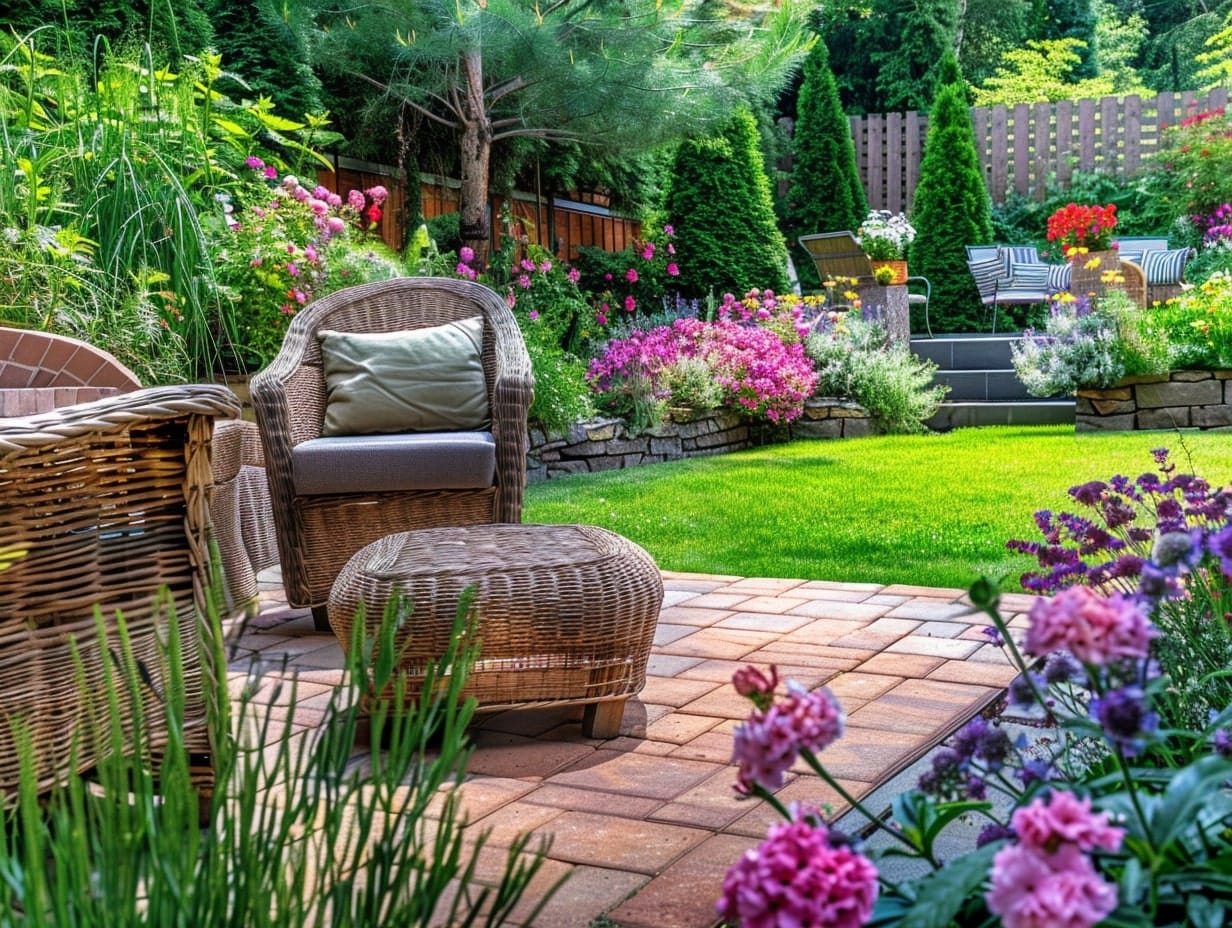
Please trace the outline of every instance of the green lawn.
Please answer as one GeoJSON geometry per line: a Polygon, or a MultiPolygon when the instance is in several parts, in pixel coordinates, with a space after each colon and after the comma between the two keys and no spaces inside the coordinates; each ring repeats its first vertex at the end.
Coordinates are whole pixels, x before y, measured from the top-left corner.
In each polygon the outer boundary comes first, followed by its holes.
{"type": "Polygon", "coordinates": [[[1122,473],[1133,476],[1155,468],[1149,450],[1168,446],[1182,469],[1202,475],[1214,483],[1232,483],[1232,433],[1125,433],[1075,436],[1072,426],[964,429],[945,434],[790,443],[733,454],[559,479],[528,487],[525,521],[592,523],[610,528],[643,545],[664,569],[773,577],[916,584],[965,588],[979,573],[1005,577],[1005,589],[1017,589],[1017,577],[1034,562],[1004,550],[1007,538],[1038,538],[1031,515],[1039,508],[1073,509],[1065,491],[1074,484],[1122,473]]]}

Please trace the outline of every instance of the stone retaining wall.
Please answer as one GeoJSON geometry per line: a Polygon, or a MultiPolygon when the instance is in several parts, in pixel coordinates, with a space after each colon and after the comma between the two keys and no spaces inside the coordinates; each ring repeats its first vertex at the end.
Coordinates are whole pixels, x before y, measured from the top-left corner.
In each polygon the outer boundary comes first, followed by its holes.
{"type": "Polygon", "coordinates": [[[1111,388],[1099,390],[1081,390],[1077,392],[1075,428],[1076,432],[1192,428],[1207,430],[1232,430],[1232,371],[1220,371],[1177,371],[1169,375],[1132,377],[1111,388]]]}
{"type": "Polygon", "coordinates": [[[532,483],[564,475],[618,469],[693,457],[720,454],[797,438],[841,438],[872,434],[878,430],[866,411],[852,403],[821,399],[807,402],[803,416],[785,427],[753,422],[727,410],[698,413],[682,410],[649,431],[631,435],[623,419],[598,419],[574,425],[563,438],[548,438],[539,427],[532,426],[528,459],[528,481],[532,483]]]}

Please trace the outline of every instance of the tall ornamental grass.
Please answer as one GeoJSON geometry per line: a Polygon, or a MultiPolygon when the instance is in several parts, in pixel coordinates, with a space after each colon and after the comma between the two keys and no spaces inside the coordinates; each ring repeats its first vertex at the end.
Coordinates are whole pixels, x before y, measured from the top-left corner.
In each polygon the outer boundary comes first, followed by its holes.
{"type": "MultiPolygon", "coordinates": [[[[463,595],[448,651],[430,668],[421,692],[409,692],[398,672],[395,634],[408,612],[391,607],[375,640],[363,640],[359,621],[343,684],[330,700],[320,726],[306,729],[290,709],[284,716],[258,708],[258,703],[294,707],[296,685],[252,677],[228,699],[222,631],[216,614],[210,616],[200,643],[216,780],[212,794],[200,797],[192,785],[192,762],[184,747],[184,669],[197,650],[178,637],[179,624],[170,620],[159,667],[146,667],[133,657],[124,620],[97,623],[100,639],[114,657],[101,692],[92,694],[93,713],[82,721],[82,739],[98,739],[105,755],[94,776],[71,775],[45,797],[37,794],[30,729],[18,722],[23,778],[0,830],[0,925],[162,926],[402,926],[506,924],[542,862],[542,851],[531,853],[526,836],[514,842],[496,882],[480,883],[475,867],[487,835],[464,839],[458,788],[470,750],[465,733],[475,702],[460,698],[478,647],[471,633],[469,595],[463,595]],[[141,705],[137,692],[152,685],[162,697],[170,743],[151,748],[141,716],[126,724],[121,707],[141,705]]],[[[550,890],[528,916],[532,922],[550,890]]]]}

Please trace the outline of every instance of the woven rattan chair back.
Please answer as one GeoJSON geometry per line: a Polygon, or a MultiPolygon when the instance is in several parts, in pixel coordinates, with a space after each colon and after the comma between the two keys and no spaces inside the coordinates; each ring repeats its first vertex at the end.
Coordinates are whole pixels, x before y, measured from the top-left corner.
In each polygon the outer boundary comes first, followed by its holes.
{"type": "Polygon", "coordinates": [[[276,359],[252,379],[252,397],[263,444],[284,585],[291,606],[325,607],[334,580],[353,553],[385,535],[417,528],[497,522],[520,522],[526,477],[527,421],[533,386],[530,361],[518,324],[504,299],[486,286],[470,281],[435,278],[402,278],[356,286],[332,293],[309,305],[293,319],[276,359]],[[321,436],[327,396],[318,336],[322,329],[355,332],[386,332],[429,327],[476,316],[484,317],[483,359],[496,451],[496,475],[493,487],[298,496],[293,487],[291,451],[296,445],[321,436]]]}
{"type": "MultiPolygon", "coordinates": [[[[98,698],[109,656],[98,635],[94,609],[99,607],[106,627],[114,630],[116,611],[123,612],[135,657],[150,674],[138,705],[122,702],[126,732],[139,711],[144,717],[148,750],[155,753],[166,741],[162,694],[167,684],[160,647],[171,615],[159,592],[168,591],[185,651],[185,739],[190,752],[205,755],[209,749],[196,630],[208,565],[207,491],[210,485],[210,440],[215,418],[238,416],[240,404],[225,387],[206,385],[139,390],[30,417],[0,418],[0,543],[19,552],[0,574],[0,664],[3,668],[0,702],[0,800],[12,801],[20,777],[14,725],[25,725],[35,751],[37,784],[45,789],[67,773],[75,755],[76,770],[89,769],[98,759],[89,723],[88,700],[98,698]],[[75,641],[82,665],[84,686],[77,681],[70,643],[75,641]]],[[[119,654],[117,639],[108,646],[119,654]]]]}

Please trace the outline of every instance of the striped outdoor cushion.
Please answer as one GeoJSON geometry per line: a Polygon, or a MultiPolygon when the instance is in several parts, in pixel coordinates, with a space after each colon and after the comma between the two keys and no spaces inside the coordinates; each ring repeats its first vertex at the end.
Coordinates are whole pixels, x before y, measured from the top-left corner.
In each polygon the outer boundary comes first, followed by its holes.
{"type": "Polygon", "coordinates": [[[1041,264],[1036,246],[1022,246],[1000,245],[998,252],[1004,266],[1003,276],[1011,278],[1013,266],[1017,264],[1041,264]]]}
{"type": "Polygon", "coordinates": [[[1118,257],[1122,260],[1129,261],[1142,266],[1145,252],[1140,249],[1125,249],[1123,248],[1118,250],[1118,257]]]}
{"type": "Polygon", "coordinates": [[[1060,265],[1047,265],[1049,274],[1047,288],[1051,294],[1068,291],[1071,283],[1071,266],[1068,262],[1060,265]]]}
{"type": "Polygon", "coordinates": [[[1010,279],[1007,288],[1017,290],[1035,290],[1043,292],[1048,288],[1050,269],[1048,265],[1040,263],[1012,263],[1010,267],[1010,279]]]}
{"type": "Polygon", "coordinates": [[[1188,248],[1163,251],[1148,251],[1143,257],[1142,265],[1148,285],[1167,285],[1178,284],[1182,281],[1184,269],[1192,251],[1188,248]]]}
{"type": "Polygon", "coordinates": [[[988,259],[969,261],[969,267],[974,278],[982,301],[986,303],[990,302],[995,298],[998,282],[1004,279],[1004,266],[1000,257],[994,257],[988,259]]]}

